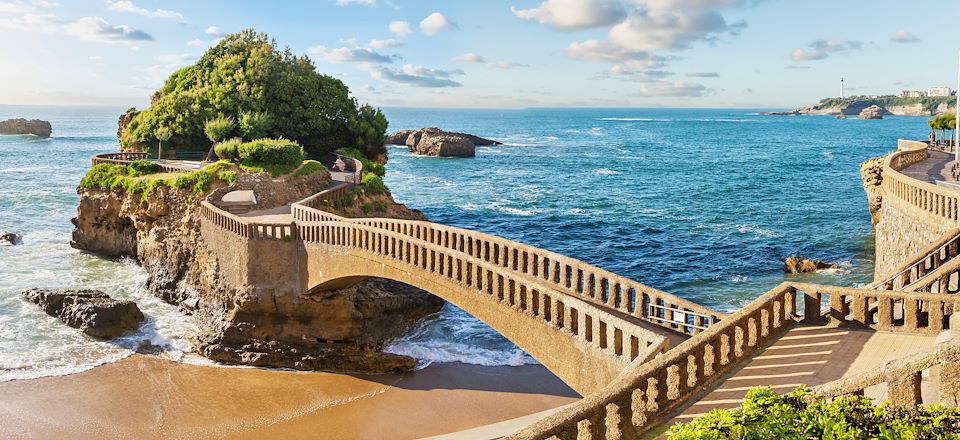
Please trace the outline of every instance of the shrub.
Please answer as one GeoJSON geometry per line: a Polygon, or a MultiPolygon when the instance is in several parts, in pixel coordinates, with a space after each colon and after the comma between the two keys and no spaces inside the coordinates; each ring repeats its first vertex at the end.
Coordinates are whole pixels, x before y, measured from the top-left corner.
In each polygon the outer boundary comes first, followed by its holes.
{"type": "Polygon", "coordinates": [[[127,165],[127,174],[132,177],[138,177],[149,174],[159,172],[161,168],[157,163],[145,160],[136,160],[127,165]]]}
{"type": "Polygon", "coordinates": [[[375,195],[387,193],[387,188],[380,177],[374,174],[368,174],[363,175],[361,183],[364,192],[369,195],[375,195]]]}
{"type": "Polygon", "coordinates": [[[375,202],[366,203],[361,206],[362,210],[364,214],[368,214],[372,212],[384,212],[387,210],[387,206],[384,202],[380,201],[373,201],[375,202]]]}
{"type": "Polygon", "coordinates": [[[259,139],[267,137],[272,126],[272,118],[267,112],[242,112],[239,121],[239,130],[242,137],[249,140],[255,139],[259,139]]]}
{"type": "Polygon", "coordinates": [[[214,148],[216,154],[220,159],[235,160],[239,160],[239,154],[238,149],[241,142],[235,139],[230,139],[218,143],[214,148]]]}
{"type": "Polygon", "coordinates": [[[122,165],[104,163],[95,165],[90,169],[86,175],[81,181],[80,186],[84,188],[93,189],[109,189],[117,178],[127,174],[127,168],[122,165]]]}
{"type": "Polygon", "coordinates": [[[219,114],[218,116],[205,121],[203,130],[207,137],[214,143],[222,141],[232,136],[236,126],[235,121],[233,117],[225,116],[223,114],[219,114]]]}
{"type": "Polygon", "coordinates": [[[185,174],[176,178],[173,182],[173,187],[182,190],[190,190],[198,194],[202,194],[209,190],[210,185],[214,182],[215,178],[213,173],[207,170],[200,170],[191,173],[185,174]]]}
{"type": "Polygon", "coordinates": [[[322,170],[326,170],[326,167],[321,163],[314,160],[304,160],[301,166],[297,169],[293,175],[293,177],[299,177],[309,175],[322,170]]]}
{"type": "Polygon", "coordinates": [[[781,397],[768,387],[760,387],[749,390],[741,408],[725,410],[716,409],[688,423],[678,423],[668,430],[669,440],[730,439],[843,439],[878,438],[887,439],[954,438],[960,431],[960,409],[932,406],[909,409],[896,408],[888,405],[873,406],[869,398],[861,396],[840,397],[830,401],[820,398],[812,398],[803,386],[781,397]]]}
{"type": "Polygon", "coordinates": [[[237,175],[236,171],[223,171],[218,174],[218,178],[229,186],[233,185],[236,179],[237,175]]]}
{"type": "Polygon", "coordinates": [[[252,164],[281,165],[293,165],[297,166],[301,164],[303,160],[303,150],[297,143],[284,139],[259,139],[254,141],[241,144],[238,147],[238,152],[241,162],[246,162],[252,164]]]}

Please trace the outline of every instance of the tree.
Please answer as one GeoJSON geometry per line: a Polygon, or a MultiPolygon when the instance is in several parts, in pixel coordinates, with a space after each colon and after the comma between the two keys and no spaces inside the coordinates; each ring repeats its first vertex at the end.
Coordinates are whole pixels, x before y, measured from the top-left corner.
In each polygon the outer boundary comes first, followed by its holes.
{"type": "Polygon", "coordinates": [[[945,129],[950,130],[950,136],[947,141],[948,146],[953,144],[951,140],[954,139],[954,132],[957,128],[956,123],[956,115],[952,113],[946,113],[942,115],[943,119],[943,125],[945,129]]]}
{"type": "Polygon", "coordinates": [[[239,119],[239,130],[242,137],[247,140],[254,140],[268,137],[270,128],[272,127],[272,121],[270,115],[265,112],[242,112],[239,119]]]}
{"type": "Polygon", "coordinates": [[[158,154],[157,158],[160,159],[162,158],[162,143],[169,140],[172,135],[170,128],[165,126],[160,126],[162,127],[157,127],[154,131],[154,135],[158,141],[158,154]]]}
{"type": "MultiPolygon", "coordinates": [[[[204,54],[196,63],[173,72],[161,88],[153,94],[150,106],[136,115],[124,131],[120,141],[126,146],[152,145],[156,138],[153,130],[161,126],[169,127],[175,135],[169,141],[180,149],[203,150],[212,146],[212,140],[206,135],[205,122],[221,114],[240,116],[241,130],[250,129],[249,137],[267,133],[271,137],[283,137],[299,143],[310,157],[319,157],[338,148],[358,148],[368,152],[366,142],[377,143],[377,137],[386,133],[385,118],[378,120],[376,109],[360,110],[345,84],[335,78],[319,73],[309,57],[295,55],[288,49],[281,50],[266,34],[245,30],[226,37],[204,54]],[[269,125],[243,127],[243,114],[268,114],[269,125]],[[379,127],[383,127],[383,133],[374,133],[379,127]]],[[[263,121],[257,116],[249,116],[246,122],[263,121]]]]}
{"type": "Polygon", "coordinates": [[[385,134],[388,126],[388,122],[380,109],[376,109],[368,105],[363,105],[358,110],[357,117],[351,121],[351,130],[356,136],[355,144],[359,150],[363,152],[368,159],[376,160],[378,156],[386,154],[385,139],[385,134]]]}

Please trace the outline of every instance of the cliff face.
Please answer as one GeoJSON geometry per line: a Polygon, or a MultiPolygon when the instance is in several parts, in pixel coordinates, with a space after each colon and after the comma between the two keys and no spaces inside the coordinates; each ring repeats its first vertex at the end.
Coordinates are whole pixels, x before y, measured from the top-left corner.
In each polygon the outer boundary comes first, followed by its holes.
{"type": "Polygon", "coordinates": [[[44,138],[49,138],[52,133],[52,127],[49,122],[37,119],[29,120],[21,119],[12,119],[0,121],[0,134],[7,135],[33,135],[44,138]]]}
{"type": "Polygon", "coordinates": [[[874,228],[879,221],[879,215],[882,204],[882,195],[883,165],[884,157],[873,157],[861,163],[860,168],[860,174],[864,189],[867,196],[869,210],[871,217],[871,223],[874,228]]]}
{"type": "MultiPolygon", "coordinates": [[[[74,247],[110,256],[131,256],[137,258],[149,274],[147,286],[152,293],[194,315],[201,332],[192,342],[196,351],[212,359],[227,363],[288,368],[370,372],[405,371],[416,363],[410,358],[379,352],[386,342],[404,331],[416,320],[438,311],[443,301],[423,291],[387,280],[367,279],[348,289],[308,294],[293,288],[283,277],[287,271],[263,272],[261,279],[276,278],[269,282],[248,282],[235,275],[230,255],[235,250],[267,245],[238,238],[215,243],[208,242],[201,231],[199,203],[192,194],[161,187],[140,204],[140,196],[111,191],[79,189],[80,201],[72,243],[74,247]]],[[[265,175],[240,174],[233,189],[253,189],[264,208],[284,205],[312,194],[329,183],[329,176],[322,172],[288,181],[273,180],[265,175]]],[[[280,251],[296,252],[297,243],[273,240],[280,251]]],[[[226,192],[226,188],[214,188],[210,194],[213,199],[226,192]]],[[[391,201],[391,210],[398,213],[405,209],[391,201]]],[[[293,261],[281,261],[276,264],[293,266],[293,261]]]]}

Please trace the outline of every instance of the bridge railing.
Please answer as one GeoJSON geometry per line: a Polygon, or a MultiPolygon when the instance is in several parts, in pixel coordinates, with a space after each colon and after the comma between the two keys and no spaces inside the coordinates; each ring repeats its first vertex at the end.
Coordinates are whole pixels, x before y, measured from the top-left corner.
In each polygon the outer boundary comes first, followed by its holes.
{"type": "Polygon", "coordinates": [[[206,201],[201,201],[200,212],[202,218],[221,228],[244,238],[255,239],[269,239],[288,240],[296,238],[297,229],[294,223],[264,223],[252,222],[221,209],[206,201]]]}
{"type": "MultiPolygon", "coordinates": [[[[126,165],[137,160],[146,160],[150,158],[150,153],[134,152],[118,152],[116,153],[108,153],[95,155],[91,159],[92,166],[105,163],[121,165],[126,165]]],[[[163,162],[153,162],[157,164],[161,172],[169,173],[174,172],[185,172],[190,171],[193,169],[168,164],[163,162]]]]}
{"type": "Polygon", "coordinates": [[[938,239],[928,245],[896,269],[893,274],[880,281],[872,283],[869,288],[879,290],[916,290],[908,287],[912,285],[938,269],[947,262],[960,255],[960,229],[954,228],[949,231],[938,239]]]}
{"type": "Polygon", "coordinates": [[[719,379],[739,362],[750,357],[762,348],[766,342],[777,338],[784,333],[794,318],[796,300],[795,288],[783,282],[743,308],[653,360],[638,366],[604,389],[506,438],[527,440],[588,438],[597,439],[633,438],[678,408],[719,379]]]}
{"type": "Polygon", "coordinates": [[[831,398],[847,395],[863,395],[866,389],[876,385],[886,384],[886,401],[897,407],[911,408],[923,403],[956,407],[960,405],[960,381],[956,380],[956,371],[960,371],[960,338],[954,337],[931,348],[905,358],[892,361],[867,372],[833,381],[814,387],[810,391],[813,396],[831,398]],[[937,401],[924,402],[921,390],[921,383],[924,376],[931,377],[937,390],[937,401]],[[935,367],[939,367],[940,375],[924,373],[935,367]]]}
{"type": "Polygon", "coordinates": [[[927,149],[907,149],[895,152],[885,159],[882,185],[884,198],[884,202],[896,201],[910,208],[915,209],[953,225],[960,223],[960,192],[906,176],[898,171],[912,164],[922,161],[928,157],[927,149]]]}
{"type": "Polygon", "coordinates": [[[394,232],[413,238],[424,240],[470,255],[475,258],[526,277],[534,277],[550,284],[553,288],[592,303],[604,306],[686,334],[696,334],[719,321],[724,315],[710,309],[566,256],[487,234],[428,222],[377,218],[346,218],[317,209],[324,200],[336,199],[337,195],[327,191],[293,204],[293,216],[298,221],[338,221],[369,226],[394,232]]]}
{"type": "Polygon", "coordinates": [[[601,353],[614,358],[624,367],[637,360],[644,362],[665,351],[669,347],[666,338],[585,301],[554,290],[551,285],[506,270],[497,264],[479,260],[472,255],[438,243],[381,227],[338,221],[298,222],[299,236],[304,242],[352,248],[393,264],[400,264],[408,270],[418,270],[474,290],[479,295],[543,321],[589,345],[601,353]]]}

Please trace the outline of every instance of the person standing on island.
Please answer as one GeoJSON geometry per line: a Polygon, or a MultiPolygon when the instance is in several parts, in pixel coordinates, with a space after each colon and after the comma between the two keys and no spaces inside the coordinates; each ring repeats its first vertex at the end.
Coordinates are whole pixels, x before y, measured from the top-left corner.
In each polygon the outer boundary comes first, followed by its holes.
{"type": "Polygon", "coordinates": [[[334,170],[342,172],[345,171],[345,164],[339,156],[335,161],[334,166],[334,170]]]}
{"type": "Polygon", "coordinates": [[[929,145],[934,145],[934,144],[936,137],[934,132],[932,130],[930,134],[928,137],[928,141],[929,145]]]}

